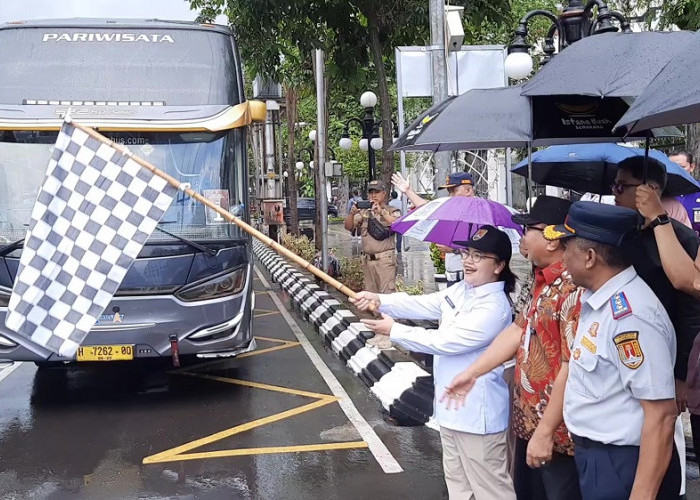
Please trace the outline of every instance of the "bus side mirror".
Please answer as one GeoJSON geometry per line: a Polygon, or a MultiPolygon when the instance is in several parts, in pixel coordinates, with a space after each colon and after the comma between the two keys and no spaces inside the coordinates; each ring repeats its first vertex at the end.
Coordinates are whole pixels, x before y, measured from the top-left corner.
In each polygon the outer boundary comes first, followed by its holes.
{"type": "Polygon", "coordinates": [[[266,120],[267,112],[267,108],[265,102],[261,101],[253,100],[249,100],[250,112],[253,123],[264,123],[266,120]]]}

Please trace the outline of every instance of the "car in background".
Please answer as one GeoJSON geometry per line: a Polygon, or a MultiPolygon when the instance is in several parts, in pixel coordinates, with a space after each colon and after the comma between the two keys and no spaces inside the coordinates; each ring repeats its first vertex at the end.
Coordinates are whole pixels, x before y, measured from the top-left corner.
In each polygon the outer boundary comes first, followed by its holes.
{"type": "MultiPolygon", "coordinates": [[[[314,221],[316,213],[316,202],[314,198],[299,197],[301,198],[297,198],[297,208],[299,221],[314,221]]],[[[327,210],[327,215],[333,217],[338,217],[338,207],[328,203],[327,210]]],[[[288,225],[289,223],[289,212],[285,208],[285,220],[288,225]]]]}

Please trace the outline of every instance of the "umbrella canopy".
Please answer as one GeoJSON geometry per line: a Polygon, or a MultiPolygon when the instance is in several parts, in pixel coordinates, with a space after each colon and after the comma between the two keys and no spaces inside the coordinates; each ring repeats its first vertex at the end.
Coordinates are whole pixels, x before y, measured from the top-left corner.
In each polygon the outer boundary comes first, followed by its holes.
{"type": "Polygon", "coordinates": [[[473,89],[459,96],[449,98],[427,110],[404,131],[390,149],[410,151],[434,151],[477,149],[485,149],[503,147],[524,147],[532,140],[530,120],[531,111],[529,99],[521,96],[521,85],[503,88],[483,89],[473,89]]]}
{"type": "MultiPolygon", "coordinates": [[[[638,97],[661,69],[693,39],[693,33],[688,31],[664,32],[647,31],[628,33],[604,33],[586,37],[573,44],[554,57],[527,83],[523,86],[523,95],[531,96],[574,95],[604,97],[638,97]]],[[[686,74],[684,81],[688,82],[686,74]]]]}
{"type": "MultiPolygon", "coordinates": [[[[532,97],[533,134],[540,144],[567,144],[577,142],[623,142],[625,133],[613,133],[614,126],[626,112],[635,98],[640,95],[659,70],[692,40],[693,34],[687,31],[671,32],[604,33],[584,38],[564,50],[549,62],[523,86],[523,95],[532,97]],[[591,137],[590,141],[565,141],[555,140],[562,137],[591,137]]],[[[678,130],[654,130],[653,136],[682,136],[678,130]]]]}
{"type": "MultiPolygon", "coordinates": [[[[532,179],[541,184],[562,187],[582,192],[590,192],[598,194],[610,194],[610,186],[614,179],[618,163],[632,156],[644,156],[645,150],[641,148],[631,148],[609,143],[603,144],[587,144],[554,146],[535,152],[532,156],[532,179]]],[[[660,160],[665,165],[668,175],[668,183],[664,193],[672,196],[700,192],[700,184],[681,167],[667,158],[661,151],[649,150],[650,157],[660,160]]],[[[527,159],[512,168],[514,173],[527,176],[527,159]]]]}
{"type": "MultiPolygon", "coordinates": [[[[601,98],[585,96],[557,96],[546,98],[542,102],[548,112],[533,123],[533,109],[531,105],[531,98],[521,95],[523,86],[512,86],[503,88],[473,89],[459,96],[450,98],[428,109],[404,131],[390,149],[409,151],[449,151],[471,149],[482,149],[535,146],[606,141],[621,142],[626,139],[620,134],[613,134],[612,127],[628,108],[627,102],[618,98],[601,98]],[[557,110],[556,114],[548,110],[557,110]]],[[[683,136],[677,129],[668,130],[652,130],[652,136],[683,136]]]]}
{"type": "Polygon", "coordinates": [[[506,229],[514,229],[520,234],[522,228],[511,220],[511,212],[507,207],[499,203],[482,198],[459,196],[454,196],[435,199],[405,215],[392,224],[392,229],[398,233],[424,241],[432,242],[450,246],[453,241],[466,240],[483,225],[488,224],[506,229]]]}
{"type": "Polygon", "coordinates": [[[698,32],[658,73],[635,101],[616,126],[621,132],[638,133],[653,127],[697,122],[700,111],[700,95],[697,91],[697,83],[700,78],[700,32],[698,32]]]}

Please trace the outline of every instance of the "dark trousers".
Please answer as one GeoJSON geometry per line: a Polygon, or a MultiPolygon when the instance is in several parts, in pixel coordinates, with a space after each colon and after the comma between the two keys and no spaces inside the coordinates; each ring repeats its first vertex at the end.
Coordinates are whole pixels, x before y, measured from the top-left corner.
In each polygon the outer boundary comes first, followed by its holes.
{"type": "Polygon", "coordinates": [[[520,438],[516,438],[514,458],[514,486],[516,494],[518,500],[578,500],[582,498],[580,493],[578,475],[575,461],[573,457],[555,452],[550,463],[538,469],[532,469],[527,465],[526,456],[528,441],[520,438]]]}
{"type": "MultiPolygon", "coordinates": [[[[626,446],[608,445],[589,440],[585,438],[575,437],[575,459],[579,474],[580,485],[584,500],[628,500],[635,478],[639,455],[639,446],[626,446]]],[[[679,455],[674,445],[670,464],[663,479],[657,498],[659,500],[676,500],[680,498],[681,472],[679,455]]]]}
{"type": "Polygon", "coordinates": [[[402,235],[398,233],[396,233],[396,247],[395,247],[397,252],[402,252],[402,235]]]}

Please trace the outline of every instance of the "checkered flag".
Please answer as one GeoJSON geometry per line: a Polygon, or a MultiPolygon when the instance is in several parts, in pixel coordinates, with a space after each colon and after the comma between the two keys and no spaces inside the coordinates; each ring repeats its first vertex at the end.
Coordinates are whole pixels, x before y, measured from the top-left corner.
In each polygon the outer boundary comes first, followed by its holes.
{"type": "Polygon", "coordinates": [[[72,357],[109,302],[147,239],[170,204],[177,189],[114,148],[90,135],[66,121],[61,129],[47,170],[47,174],[34,206],[10,302],[6,323],[7,328],[62,356],[72,357]]]}

